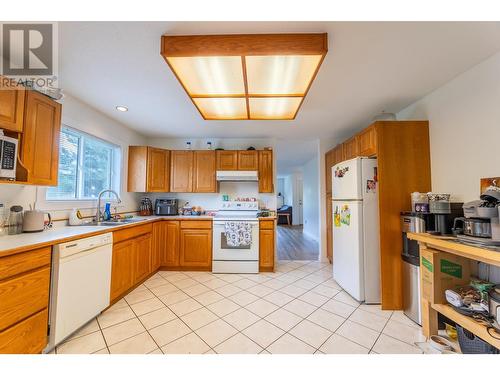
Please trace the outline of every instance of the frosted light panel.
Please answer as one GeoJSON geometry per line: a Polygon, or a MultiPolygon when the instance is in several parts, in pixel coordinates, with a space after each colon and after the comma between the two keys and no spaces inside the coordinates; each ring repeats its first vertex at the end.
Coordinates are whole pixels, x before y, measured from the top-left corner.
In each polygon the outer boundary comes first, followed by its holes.
{"type": "Polygon", "coordinates": [[[293,119],[303,98],[301,97],[283,97],[279,98],[249,98],[250,118],[253,119],[293,119]]]}
{"type": "Polygon", "coordinates": [[[243,76],[242,61],[240,56],[223,56],[219,57],[170,57],[167,59],[176,74],[188,92],[189,96],[206,95],[245,95],[245,90],[243,76]]]}
{"type": "Polygon", "coordinates": [[[193,100],[205,119],[247,119],[246,101],[245,98],[194,98],[193,100]]]}
{"type": "Polygon", "coordinates": [[[248,91],[249,95],[256,94],[266,94],[270,95],[277,94],[297,94],[304,95],[322,58],[322,55],[288,55],[284,56],[246,56],[246,63],[248,86],[248,91]]]}

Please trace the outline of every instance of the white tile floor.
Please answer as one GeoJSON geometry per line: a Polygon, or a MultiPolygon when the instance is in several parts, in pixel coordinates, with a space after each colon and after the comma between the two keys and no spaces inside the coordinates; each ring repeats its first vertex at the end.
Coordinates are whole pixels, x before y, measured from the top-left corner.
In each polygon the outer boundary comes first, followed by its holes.
{"type": "Polygon", "coordinates": [[[326,263],[303,261],[286,261],[279,263],[275,273],[264,273],[256,275],[213,274],[205,272],[182,272],[160,271],[56,348],[56,354],[77,353],[123,353],[150,354],[253,353],[327,353],[422,353],[415,343],[425,341],[420,328],[398,311],[382,311],[378,305],[360,305],[346,293],[332,280],[331,266],[326,263]]]}

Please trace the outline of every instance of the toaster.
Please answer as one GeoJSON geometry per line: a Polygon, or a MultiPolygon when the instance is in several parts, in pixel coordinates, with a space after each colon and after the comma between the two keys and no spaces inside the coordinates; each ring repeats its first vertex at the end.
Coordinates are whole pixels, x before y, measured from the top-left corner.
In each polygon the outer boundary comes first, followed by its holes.
{"type": "Polygon", "coordinates": [[[178,215],[178,200],[174,198],[160,198],[155,200],[155,215],[162,216],[171,216],[178,215]]]}

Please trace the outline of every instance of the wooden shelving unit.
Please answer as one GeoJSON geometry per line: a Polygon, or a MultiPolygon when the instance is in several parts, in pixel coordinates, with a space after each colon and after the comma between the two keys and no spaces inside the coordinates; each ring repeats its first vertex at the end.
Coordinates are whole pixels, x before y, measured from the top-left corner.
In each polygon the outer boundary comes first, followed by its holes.
{"type": "Polygon", "coordinates": [[[454,310],[451,306],[442,304],[432,304],[431,308],[455,322],[478,337],[499,349],[500,349],[500,334],[498,339],[492,337],[485,326],[479,323],[473,319],[469,317],[463,315],[454,310]]]}

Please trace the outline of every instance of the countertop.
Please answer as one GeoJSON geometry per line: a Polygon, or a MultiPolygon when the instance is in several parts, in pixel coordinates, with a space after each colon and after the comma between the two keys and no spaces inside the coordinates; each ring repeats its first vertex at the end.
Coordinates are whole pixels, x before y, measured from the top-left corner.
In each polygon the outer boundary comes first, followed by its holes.
{"type": "MultiPolygon", "coordinates": [[[[157,221],[168,220],[212,220],[214,216],[183,216],[178,215],[174,216],[155,216],[133,217],[140,220],[115,226],[94,226],[90,225],[74,226],[66,226],[46,230],[42,232],[32,233],[24,233],[16,235],[7,235],[0,237],[0,257],[6,256],[41,247],[48,246],[71,241],[93,235],[97,235],[157,221]]],[[[260,220],[276,220],[275,216],[258,218],[260,220]]]]}
{"type": "Polygon", "coordinates": [[[454,237],[448,237],[436,236],[425,233],[408,233],[408,237],[421,243],[425,244],[430,248],[454,254],[460,256],[486,263],[498,266],[500,266],[500,252],[493,249],[489,249],[459,242],[454,237]]]}
{"type": "Polygon", "coordinates": [[[142,220],[115,226],[94,226],[90,225],[74,226],[67,226],[44,230],[43,232],[31,233],[24,233],[16,235],[7,235],[0,237],[0,257],[25,251],[40,247],[49,246],[60,243],[67,242],[88,236],[101,234],[148,223],[164,220],[212,220],[213,216],[154,216],[134,217],[142,220]]]}

